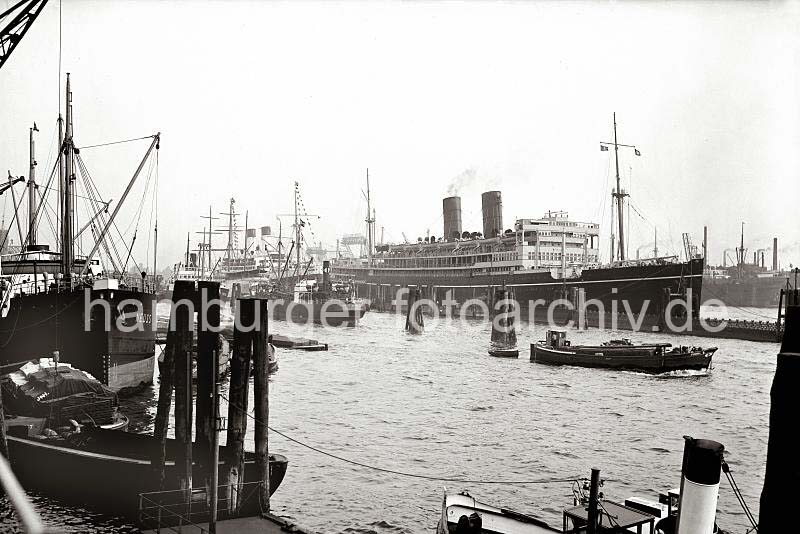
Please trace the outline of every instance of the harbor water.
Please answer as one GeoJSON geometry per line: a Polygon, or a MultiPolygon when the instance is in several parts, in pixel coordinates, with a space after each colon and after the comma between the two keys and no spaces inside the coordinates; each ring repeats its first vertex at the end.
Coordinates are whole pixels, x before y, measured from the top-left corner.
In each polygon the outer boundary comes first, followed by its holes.
{"type": "MultiPolygon", "coordinates": [[[[546,327],[521,323],[518,330],[520,359],[495,359],[487,354],[491,326],[485,321],[428,320],[423,335],[404,333],[402,316],[369,312],[356,328],[304,327],[273,322],[271,332],[315,338],[330,344],[328,352],[278,351],[279,370],[270,380],[270,426],[296,439],[328,453],[383,469],[433,477],[479,480],[493,483],[454,483],[393,474],[343,462],[270,433],[270,451],[287,455],[290,463],[285,480],[271,500],[273,511],[315,531],[327,533],[430,533],[436,528],[444,488],[469,491],[475,498],[540,517],[560,529],[562,509],[573,504],[570,483],[505,484],[501,481],[537,481],[589,476],[591,466],[600,468],[605,498],[618,501],[634,495],[656,500],[659,492],[679,486],[684,434],[717,440],[726,446],[726,458],[746,500],[757,517],[763,479],[768,431],[769,395],[778,345],[735,340],[591,330],[568,332],[573,343],[598,343],[612,338],[629,337],[635,342],[665,341],[678,345],[719,346],[711,371],[652,376],[638,373],[538,365],[529,362],[529,343],[543,338],[546,327]]],[[[46,520],[70,531],[135,532],[125,521],[89,514],[37,496],[36,503],[46,520]]],[[[732,532],[745,532],[750,525],[724,477],[720,489],[718,524],[732,532]]],[[[157,390],[156,386],[123,402],[134,423],[131,431],[152,431],[157,390]]],[[[771,315],[771,310],[738,310],[738,318],[753,319],[755,314],[771,315]]]]}

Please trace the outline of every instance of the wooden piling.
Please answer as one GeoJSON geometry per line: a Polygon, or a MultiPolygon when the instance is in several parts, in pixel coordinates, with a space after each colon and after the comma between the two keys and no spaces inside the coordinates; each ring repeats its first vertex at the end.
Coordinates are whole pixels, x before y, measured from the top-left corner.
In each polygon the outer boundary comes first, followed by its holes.
{"type": "Polygon", "coordinates": [[[759,531],[766,533],[786,531],[786,511],[794,507],[794,493],[800,482],[800,471],[796,466],[796,450],[797,414],[800,407],[800,389],[796,386],[800,380],[800,306],[798,289],[786,291],[786,305],[784,324],[784,332],[770,394],[771,400],[766,465],[764,480],[760,503],[759,531]]]}
{"type": "Polygon", "coordinates": [[[226,455],[226,478],[228,501],[228,513],[236,514],[241,506],[239,497],[243,491],[244,475],[244,443],[247,425],[248,393],[251,364],[255,300],[249,298],[237,300],[237,320],[234,325],[233,356],[231,360],[226,455]]]}
{"type": "Polygon", "coordinates": [[[408,299],[407,319],[405,326],[405,330],[411,333],[422,333],[424,330],[424,319],[421,306],[414,306],[420,299],[420,289],[415,287],[416,288],[409,288],[408,299]]]}
{"type": "Polygon", "coordinates": [[[5,425],[4,414],[4,410],[2,396],[2,392],[0,389],[0,453],[4,458],[9,458],[8,453],[5,425]]]}
{"type": "MultiPolygon", "coordinates": [[[[174,366],[175,372],[174,378],[175,396],[175,438],[178,444],[176,455],[176,463],[179,488],[186,492],[186,504],[190,505],[192,482],[192,415],[193,407],[192,384],[192,363],[193,327],[194,319],[192,311],[185,305],[178,305],[174,311],[176,325],[175,334],[174,366]]],[[[193,282],[187,282],[187,290],[193,303],[196,295],[196,290],[193,282]]]]}
{"type": "MultiPolygon", "coordinates": [[[[215,372],[212,376],[213,387],[212,385],[212,422],[213,426],[210,436],[211,460],[210,466],[214,466],[210,471],[210,479],[208,485],[209,505],[210,509],[209,526],[209,534],[216,534],[216,524],[218,512],[219,467],[219,432],[221,429],[219,424],[221,420],[219,414],[219,376],[215,372]]],[[[212,358],[215,368],[218,368],[219,362],[219,351],[212,351],[212,358]]]]}
{"type": "Polygon", "coordinates": [[[491,334],[490,353],[493,349],[508,350],[512,350],[516,348],[517,344],[517,340],[514,320],[513,305],[513,292],[503,287],[501,288],[491,288],[490,295],[491,295],[490,306],[491,334]]]}
{"type": "MultiPolygon", "coordinates": [[[[197,364],[195,434],[196,449],[198,456],[197,461],[201,466],[204,477],[207,498],[211,503],[211,477],[214,464],[211,458],[212,452],[212,435],[215,431],[214,390],[215,379],[218,372],[215,353],[218,357],[219,345],[220,305],[206,305],[198,316],[198,350],[196,360],[197,364]]],[[[208,302],[219,299],[219,282],[199,281],[198,288],[202,302],[208,302]]]]}
{"type": "MultiPolygon", "coordinates": [[[[166,444],[167,434],[174,382],[176,338],[177,327],[175,314],[171,312],[166,341],[166,345],[163,352],[163,358],[159,358],[159,391],[156,416],[154,426],[154,436],[159,443],[151,462],[158,473],[159,481],[159,488],[163,490],[165,473],[164,468],[166,453],[166,444]]],[[[175,282],[172,297],[172,305],[184,299],[191,298],[194,288],[194,283],[180,280],[175,282]]]]}
{"type": "Polygon", "coordinates": [[[257,314],[258,328],[254,333],[253,340],[253,357],[255,361],[254,386],[255,420],[255,460],[262,484],[259,489],[262,510],[269,512],[270,508],[269,460],[268,432],[269,410],[269,388],[268,375],[270,347],[268,341],[268,299],[255,299],[255,306],[257,314]]]}
{"type": "Polygon", "coordinates": [[[577,288],[576,291],[577,321],[577,325],[576,325],[579,330],[586,330],[587,327],[586,322],[586,305],[585,288],[577,288]]]}

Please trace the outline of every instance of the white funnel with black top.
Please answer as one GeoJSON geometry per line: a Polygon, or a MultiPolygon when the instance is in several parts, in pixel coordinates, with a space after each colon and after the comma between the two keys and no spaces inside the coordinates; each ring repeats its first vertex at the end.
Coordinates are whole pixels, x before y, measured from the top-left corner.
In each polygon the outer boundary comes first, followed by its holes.
{"type": "Polygon", "coordinates": [[[712,534],[714,529],[724,446],[716,441],[701,439],[695,439],[684,435],[685,443],[680,494],[680,504],[678,514],[676,534],[712,534]]]}

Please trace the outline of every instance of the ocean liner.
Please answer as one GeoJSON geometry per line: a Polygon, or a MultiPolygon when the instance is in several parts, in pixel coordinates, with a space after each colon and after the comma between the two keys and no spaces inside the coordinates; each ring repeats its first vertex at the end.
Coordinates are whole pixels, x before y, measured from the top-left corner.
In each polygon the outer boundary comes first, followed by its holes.
{"type": "MultiPolygon", "coordinates": [[[[109,202],[102,201],[74,142],[70,79],[67,74],[66,91],[66,121],[59,116],[59,155],[48,180],[42,191],[35,182],[34,127],[30,133],[30,173],[27,183],[29,221],[27,235],[23,235],[22,226],[18,224],[21,244],[14,250],[8,246],[0,262],[2,277],[2,308],[0,316],[0,373],[17,368],[28,360],[57,355],[60,360],[91,374],[116,392],[152,383],[155,358],[155,330],[152,323],[154,295],[144,272],[133,277],[125,274],[131,253],[115,224],[115,218],[140,173],[159,148],[159,134],[153,135],[149,148],[112,213],[108,214],[109,202]],[[57,238],[58,252],[37,240],[37,224],[48,216],[47,197],[40,192],[58,191],[59,210],[57,238]],[[78,230],[75,201],[80,197],[85,198],[93,216],[78,230]],[[84,256],[75,254],[83,233],[94,236],[92,250],[84,256]],[[80,179],[84,185],[83,195],[78,195],[76,182],[80,179]],[[120,238],[112,240],[112,233],[120,238]]],[[[15,217],[18,223],[22,213],[18,204],[15,217]]]]}
{"type": "MultiPolygon", "coordinates": [[[[517,219],[512,229],[504,230],[501,191],[489,191],[482,194],[483,233],[462,231],[460,196],[443,199],[443,236],[421,238],[415,243],[373,246],[373,217],[367,216],[369,244],[367,258],[337,258],[332,267],[333,278],[354,279],[359,295],[369,299],[374,307],[386,310],[402,287],[419,287],[424,296],[440,305],[449,300],[461,305],[471,299],[486,299],[490,288],[504,285],[513,291],[522,311],[528,313],[530,304],[538,300],[536,311],[545,312],[548,304],[564,297],[576,305],[578,290],[582,289],[587,302],[592,299],[602,302],[606,314],[625,311],[625,301],[632,313],[661,317],[671,300],[691,297],[690,302],[693,316],[699,311],[704,261],[701,255],[691,254],[683,261],[674,255],[639,260],[626,258],[624,213],[623,204],[628,193],[620,188],[618,150],[625,148],[632,149],[638,157],[641,153],[635,146],[617,143],[614,120],[614,142],[601,143],[601,150],[615,152],[617,186],[612,193],[618,220],[618,240],[611,234],[611,261],[604,264],[600,261],[599,224],[571,220],[566,212],[548,212],[542,217],[517,219]]],[[[686,307],[672,306],[676,316],[686,312],[686,307]]]]}

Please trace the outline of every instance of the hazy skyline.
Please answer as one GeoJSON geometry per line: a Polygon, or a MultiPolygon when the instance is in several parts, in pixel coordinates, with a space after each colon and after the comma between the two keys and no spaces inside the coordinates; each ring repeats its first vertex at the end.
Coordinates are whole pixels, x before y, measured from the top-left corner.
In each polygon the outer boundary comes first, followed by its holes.
{"type": "MultiPolygon", "coordinates": [[[[80,2],[62,3],[62,72],[72,72],[76,139],[78,146],[162,133],[159,161],[159,265],[166,266],[182,257],[187,232],[200,231],[210,203],[215,213],[225,211],[233,196],[242,215],[247,209],[251,227],[277,226],[276,214],[291,212],[293,181],[299,180],[308,212],[322,216],[311,224],[316,237],[333,250],[338,235],[364,231],[366,167],[370,172],[378,238],[384,226],[387,242],[442,234],[441,201],[459,181],[465,229],[480,231],[480,192],[494,188],[503,191],[505,227],[511,227],[515,217],[538,217],[548,210],[567,210],[574,219],[602,224],[601,255],[607,260],[613,152],[600,152],[600,142],[612,140],[612,113],[617,112],[619,141],[639,147],[642,157],[621,151],[623,186],[632,194],[630,255],[651,253],[655,224],[661,252],[679,253],[683,231],[699,246],[704,224],[709,226],[710,262],[721,263],[723,249],[737,247],[742,220],[748,256],[779,238],[783,266],[800,263],[800,229],[787,221],[794,213],[800,175],[800,61],[798,4],[694,3],[488,3],[80,2]]],[[[51,0],[1,72],[0,171],[28,175],[28,127],[38,122],[38,180],[42,181],[53,158],[58,101],[59,3],[51,0]]],[[[118,199],[148,145],[142,141],[82,153],[104,197],[118,199]]],[[[153,256],[147,251],[148,210],[140,222],[135,254],[140,263],[153,256]]],[[[120,227],[128,228],[141,199],[134,192],[120,215],[120,227]]],[[[11,220],[6,193],[6,223],[11,220]]]]}

